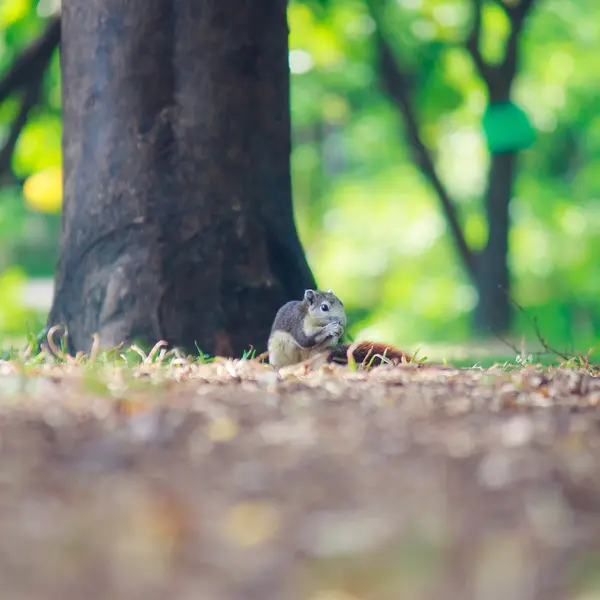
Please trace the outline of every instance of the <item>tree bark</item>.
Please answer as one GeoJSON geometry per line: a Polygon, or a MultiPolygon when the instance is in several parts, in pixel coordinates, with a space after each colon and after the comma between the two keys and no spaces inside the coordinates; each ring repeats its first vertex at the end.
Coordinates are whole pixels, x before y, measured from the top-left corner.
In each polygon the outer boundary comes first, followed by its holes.
{"type": "Polygon", "coordinates": [[[162,339],[175,346],[221,355],[238,355],[248,347],[264,348],[275,311],[287,300],[302,297],[303,289],[315,285],[293,222],[289,163],[290,145],[289,84],[286,0],[247,2],[240,0],[63,0],[61,57],[63,102],[64,200],[61,244],[49,325],[63,323],[69,330],[69,352],[88,351],[96,331],[103,346],[138,340],[150,344],[162,339]]]}
{"type": "Polygon", "coordinates": [[[511,315],[509,297],[508,239],[510,228],[510,219],[509,210],[516,173],[517,156],[515,152],[493,155],[485,199],[485,206],[488,225],[488,241],[478,260],[477,286],[479,295],[479,300],[475,313],[475,328],[480,333],[487,334],[491,331],[497,333],[505,333],[509,331],[511,323],[511,315]]]}

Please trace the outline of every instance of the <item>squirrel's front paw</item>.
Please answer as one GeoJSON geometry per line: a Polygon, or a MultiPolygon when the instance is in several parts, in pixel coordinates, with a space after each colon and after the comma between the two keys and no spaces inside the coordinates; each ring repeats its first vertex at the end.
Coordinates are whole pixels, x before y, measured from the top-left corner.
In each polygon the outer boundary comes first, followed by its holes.
{"type": "Polygon", "coordinates": [[[325,327],[328,337],[335,338],[340,338],[343,333],[344,329],[342,325],[338,322],[330,322],[325,327]]]}

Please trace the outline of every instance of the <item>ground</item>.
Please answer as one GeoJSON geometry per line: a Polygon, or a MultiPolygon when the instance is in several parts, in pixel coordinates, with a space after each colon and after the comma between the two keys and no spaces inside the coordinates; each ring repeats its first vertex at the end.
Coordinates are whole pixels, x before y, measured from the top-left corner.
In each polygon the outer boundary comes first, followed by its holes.
{"type": "Polygon", "coordinates": [[[253,360],[219,360],[203,365],[183,359],[169,363],[156,353],[135,365],[107,359],[56,364],[48,358],[0,362],[0,578],[3,596],[12,600],[85,598],[249,600],[552,599],[600,598],[600,380],[592,368],[498,367],[483,370],[411,365],[377,367],[368,372],[335,365],[309,373],[301,367],[279,374],[253,360]]]}

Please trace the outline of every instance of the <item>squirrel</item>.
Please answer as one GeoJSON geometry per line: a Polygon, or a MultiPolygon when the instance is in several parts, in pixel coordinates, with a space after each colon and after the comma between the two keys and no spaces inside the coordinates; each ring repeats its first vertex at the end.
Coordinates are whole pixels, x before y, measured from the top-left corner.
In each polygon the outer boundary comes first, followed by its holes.
{"type": "Polygon", "coordinates": [[[399,349],[379,342],[363,341],[352,344],[339,342],[347,324],[347,319],[342,301],[330,290],[324,292],[307,289],[302,301],[290,301],[279,309],[274,320],[268,342],[268,351],[269,363],[277,368],[288,366],[307,360],[321,353],[325,354],[325,362],[347,364],[349,360],[349,349],[355,363],[374,365],[384,362],[410,362],[412,357],[399,349]]]}

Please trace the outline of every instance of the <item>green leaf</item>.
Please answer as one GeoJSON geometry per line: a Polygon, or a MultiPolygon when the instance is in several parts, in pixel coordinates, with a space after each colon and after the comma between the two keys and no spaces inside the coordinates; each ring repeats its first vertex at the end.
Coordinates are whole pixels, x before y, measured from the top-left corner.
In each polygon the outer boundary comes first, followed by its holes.
{"type": "Polygon", "coordinates": [[[499,103],[493,103],[489,105],[483,117],[482,123],[488,146],[491,153],[496,154],[520,150],[531,146],[536,138],[535,132],[525,112],[511,101],[499,103]]]}

